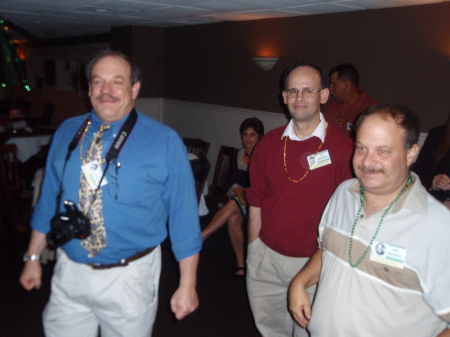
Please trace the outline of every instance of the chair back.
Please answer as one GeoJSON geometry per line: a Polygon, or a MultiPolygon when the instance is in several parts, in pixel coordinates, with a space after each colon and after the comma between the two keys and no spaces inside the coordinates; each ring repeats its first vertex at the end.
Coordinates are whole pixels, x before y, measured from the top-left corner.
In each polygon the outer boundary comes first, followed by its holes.
{"type": "Polygon", "coordinates": [[[211,166],[206,157],[202,154],[201,153],[198,159],[194,159],[190,161],[194,176],[195,180],[196,187],[197,201],[200,201],[200,198],[203,192],[204,186],[211,166]]]}
{"type": "Polygon", "coordinates": [[[13,192],[20,193],[22,188],[21,184],[17,154],[17,148],[15,144],[2,144],[0,147],[0,177],[2,185],[3,193],[9,192],[13,192]]]}
{"type": "Polygon", "coordinates": [[[210,143],[205,141],[201,139],[187,138],[183,138],[183,141],[187,149],[187,152],[195,155],[200,158],[200,154],[202,154],[206,157],[207,156],[210,145],[210,143]]]}
{"type": "Polygon", "coordinates": [[[226,192],[230,188],[231,184],[230,163],[232,156],[236,150],[234,147],[231,147],[222,145],[219,151],[218,157],[216,163],[213,180],[211,185],[217,187],[226,192]]]}

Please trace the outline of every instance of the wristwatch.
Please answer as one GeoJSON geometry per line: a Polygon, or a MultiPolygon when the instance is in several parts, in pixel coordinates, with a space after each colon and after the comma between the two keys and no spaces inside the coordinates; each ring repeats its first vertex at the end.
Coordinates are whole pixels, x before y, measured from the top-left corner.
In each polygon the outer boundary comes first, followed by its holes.
{"type": "Polygon", "coordinates": [[[40,259],[40,254],[30,254],[32,255],[25,253],[23,256],[23,260],[24,262],[29,261],[39,261],[40,259]]]}

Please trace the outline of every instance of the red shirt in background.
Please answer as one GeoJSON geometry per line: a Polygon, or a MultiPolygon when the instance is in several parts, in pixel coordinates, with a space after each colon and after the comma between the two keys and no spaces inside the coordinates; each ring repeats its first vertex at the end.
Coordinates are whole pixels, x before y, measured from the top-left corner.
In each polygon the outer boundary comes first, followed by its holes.
{"type": "Polygon", "coordinates": [[[371,98],[363,91],[359,98],[353,103],[347,106],[345,106],[343,102],[339,100],[335,99],[330,100],[326,105],[323,114],[326,120],[330,125],[334,125],[336,127],[342,132],[348,136],[352,138],[352,128],[356,122],[360,114],[369,107],[374,105],[378,102],[371,98]]]}

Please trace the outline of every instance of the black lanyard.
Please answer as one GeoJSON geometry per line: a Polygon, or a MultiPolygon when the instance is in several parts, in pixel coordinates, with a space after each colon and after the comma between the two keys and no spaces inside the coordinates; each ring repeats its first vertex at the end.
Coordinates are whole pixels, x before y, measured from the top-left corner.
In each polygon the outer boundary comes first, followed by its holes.
{"type": "MultiPolygon", "coordinates": [[[[115,162],[118,158],[119,154],[126,142],[132,131],[137,120],[137,114],[134,107],[119,131],[109,149],[105,158],[106,162],[107,163],[95,192],[94,199],[95,200],[98,190],[101,186],[102,181],[111,162],[115,162]]],[[[63,192],[63,180],[67,163],[73,150],[74,150],[87,130],[89,124],[91,120],[91,116],[88,116],[76,133],[74,137],[68,147],[68,151],[65,160],[61,179],[59,192],[57,198],[56,209],[56,213],[60,212],[59,211],[59,207],[61,200],[63,192]]]]}

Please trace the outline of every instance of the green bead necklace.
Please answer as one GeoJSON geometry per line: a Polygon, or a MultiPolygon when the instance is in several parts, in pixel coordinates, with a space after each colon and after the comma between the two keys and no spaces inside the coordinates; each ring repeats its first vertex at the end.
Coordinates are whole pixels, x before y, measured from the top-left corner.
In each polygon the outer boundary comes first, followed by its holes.
{"type": "Polygon", "coordinates": [[[374,242],[378,234],[385,217],[409,186],[413,180],[410,174],[405,185],[394,200],[386,209],[381,217],[381,218],[374,235],[369,245],[361,256],[356,263],[353,263],[352,251],[353,245],[353,240],[354,232],[360,216],[360,214],[364,206],[364,190],[362,186],[360,188],[360,201],[361,205],[357,213],[352,229],[350,238],[349,253],[349,263],[352,268],[356,268],[364,259],[369,251],[371,250],[373,242],[374,242]]]}

